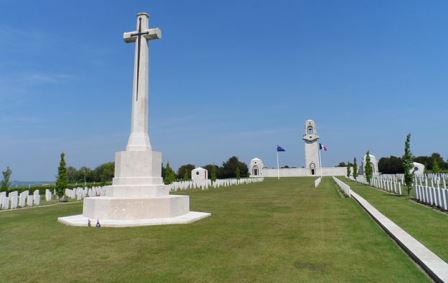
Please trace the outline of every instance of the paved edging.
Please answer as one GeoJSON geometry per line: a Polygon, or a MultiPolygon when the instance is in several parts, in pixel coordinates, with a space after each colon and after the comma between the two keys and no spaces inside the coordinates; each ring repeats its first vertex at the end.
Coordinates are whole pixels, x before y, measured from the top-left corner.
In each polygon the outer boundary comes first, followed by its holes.
{"type": "Polygon", "coordinates": [[[417,263],[428,273],[431,278],[438,282],[448,282],[448,264],[417,240],[410,235],[396,224],[380,212],[361,196],[351,190],[350,191],[351,195],[372,217],[417,263]]]}

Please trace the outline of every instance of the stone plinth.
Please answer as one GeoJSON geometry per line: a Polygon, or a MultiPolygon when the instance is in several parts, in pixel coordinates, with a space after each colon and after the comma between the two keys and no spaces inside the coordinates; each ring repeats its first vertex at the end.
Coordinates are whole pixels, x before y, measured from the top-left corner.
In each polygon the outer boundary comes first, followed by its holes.
{"type": "Polygon", "coordinates": [[[173,195],[174,196],[134,198],[98,197],[87,198],[84,200],[83,215],[84,216],[91,219],[102,219],[125,220],[141,219],[162,218],[168,218],[175,217],[189,213],[189,197],[185,196],[173,195]]]}
{"type": "Polygon", "coordinates": [[[113,181],[113,185],[105,188],[106,196],[100,197],[89,197],[84,199],[83,214],[59,218],[58,222],[73,226],[88,226],[89,221],[94,227],[98,220],[103,227],[125,227],[170,224],[187,224],[209,216],[211,213],[189,212],[189,196],[169,195],[169,187],[163,184],[161,177],[146,177],[148,176],[161,176],[161,153],[148,150],[146,151],[126,151],[116,153],[116,160],[115,177],[113,181]]]}

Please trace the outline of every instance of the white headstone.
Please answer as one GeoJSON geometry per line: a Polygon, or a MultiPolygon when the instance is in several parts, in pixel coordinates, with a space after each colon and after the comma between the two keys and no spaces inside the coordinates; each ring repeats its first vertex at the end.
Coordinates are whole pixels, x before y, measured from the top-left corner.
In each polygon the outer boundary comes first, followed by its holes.
{"type": "Polygon", "coordinates": [[[52,200],[52,192],[48,189],[46,189],[45,192],[45,199],[47,202],[52,200]]]}
{"type": "Polygon", "coordinates": [[[34,199],[33,195],[27,195],[26,202],[27,206],[31,206],[29,207],[33,206],[33,203],[34,199]]]}
{"type": "Polygon", "coordinates": [[[2,200],[1,210],[2,209],[9,209],[10,205],[9,204],[10,202],[9,197],[5,196],[2,200]]]}
{"type": "Polygon", "coordinates": [[[36,206],[40,205],[40,194],[39,190],[35,190],[33,193],[34,205],[38,205],[36,206]]]}
{"type": "Polygon", "coordinates": [[[18,207],[18,192],[16,191],[14,191],[10,193],[9,193],[8,197],[9,195],[10,207],[12,209],[14,209],[18,207]]]}
{"type": "Polygon", "coordinates": [[[19,198],[19,205],[20,207],[24,207],[26,206],[26,202],[28,194],[29,194],[28,190],[26,191],[24,191],[20,193],[19,198]]]}
{"type": "Polygon", "coordinates": [[[0,209],[2,209],[3,201],[3,200],[6,196],[6,192],[0,192],[0,209]]]}

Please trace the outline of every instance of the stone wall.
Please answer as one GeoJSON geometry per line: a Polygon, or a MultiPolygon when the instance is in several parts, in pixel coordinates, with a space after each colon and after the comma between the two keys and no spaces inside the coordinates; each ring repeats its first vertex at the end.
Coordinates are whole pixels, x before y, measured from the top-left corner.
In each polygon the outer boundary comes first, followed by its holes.
{"type": "MultiPolygon", "coordinates": [[[[299,177],[312,176],[310,170],[305,168],[281,168],[280,171],[280,177],[299,177]]],[[[347,172],[347,167],[323,167],[322,170],[322,176],[345,176],[347,172]]],[[[263,177],[277,177],[277,169],[271,169],[263,168],[262,173],[263,177]]],[[[320,170],[318,168],[315,176],[320,176],[320,170]]]]}

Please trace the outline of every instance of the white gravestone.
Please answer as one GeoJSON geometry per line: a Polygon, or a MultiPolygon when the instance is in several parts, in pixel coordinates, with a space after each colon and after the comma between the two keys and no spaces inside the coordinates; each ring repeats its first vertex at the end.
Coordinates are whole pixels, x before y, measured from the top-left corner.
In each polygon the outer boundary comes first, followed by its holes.
{"type": "Polygon", "coordinates": [[[28,206],[32,207],[33,205],[34,199],[33,195],[27,195],[26,202],[27,206],[28,206]]]}
{"type": "Polygon", "coordinates": [[[10,208],[13,209],[14,209],[18,207],[18,192],[16,191],[9,193],[10,208]]]}
{"type": "Polygon", "coordinates": [[[137,16],[137,27],[136,31],[124,33],[124,39],[126,43],[135,43],[135,57],[132,101],[131,130],[126,150],[115,154],[115,175],[112,186],[104,188],[105,197],[89,197],[84,199],[83,214],[59,218],[60,222],[70,225],[87,226],[88,220],[100,221],[102,226],[121,227],[147,225],[170,224],[190,223],[209,216],[209,213],[189,212],[189,196],[181,195],[169,195],[169,187],[163,184],[161,176],[161,165],[162,157],[161,153],[152,150],[148,130],[148,114],[149,90],[148,85],[149,71],[148,52],[149,48],[148,41],[161,38],[161,31],[157,28],[148,29],[149,14],[140,12],[137,16]]]}
{"type": "Polygon", "coordinates": [[[45,199],[47,202],[52,200],[52,192],[48,189],[46,189],[45,192],[45,199]]]}
{"type": "Polygon", "coordinates": [[[20,193],[19,198],[19,205],[20,207],[24,207],[26,206],[26,202],[27,196],[29,192],[27,191],[23,191],[25,192],[20,193]]]}
{"type": "Polygon", "coordinates": [[[40,204],[40,194],[39,190],[35,190],[33,193],[34,205],[35,205],[39,206],[40,204]]]}
{"type": "Polygon", "coordinates": [[[4,198],[6,197],[6,192],[0,192],[0,208],[1,210],[4,202],[4,198]]]}
{"type": "Polygon", "coordinates": [[[2,202],[1,209],[5,209],[3,210],[9,209],[10,205],[9,206],[10,202],[9,198],[10,197],[6,196],[2,199],[2,202]]]}

